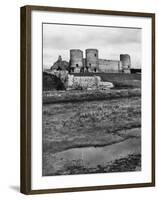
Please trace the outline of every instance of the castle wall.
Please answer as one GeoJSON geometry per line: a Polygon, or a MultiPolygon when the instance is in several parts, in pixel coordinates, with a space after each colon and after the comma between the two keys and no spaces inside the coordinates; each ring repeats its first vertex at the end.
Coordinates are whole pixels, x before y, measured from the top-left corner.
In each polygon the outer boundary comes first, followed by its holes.
{"type": "Polygon", "coordinates": [[[121,70],[121,62],[117,60],[111,60],[99,59],[99,71],[107,73],[119,73],[121,70]]]}

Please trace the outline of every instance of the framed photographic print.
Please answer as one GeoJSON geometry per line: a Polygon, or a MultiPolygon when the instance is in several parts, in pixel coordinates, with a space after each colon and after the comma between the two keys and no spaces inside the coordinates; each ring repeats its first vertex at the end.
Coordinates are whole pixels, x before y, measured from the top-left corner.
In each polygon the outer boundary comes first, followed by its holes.
{"type": "Polygon", "coordinates": [[[155,186],[155,58],[155,13],[145,13],[114,11],[34,6],[23,6],[21,10],[21,192],[25,194],[31,194],[96,190],[137,187],[155,186]]]}

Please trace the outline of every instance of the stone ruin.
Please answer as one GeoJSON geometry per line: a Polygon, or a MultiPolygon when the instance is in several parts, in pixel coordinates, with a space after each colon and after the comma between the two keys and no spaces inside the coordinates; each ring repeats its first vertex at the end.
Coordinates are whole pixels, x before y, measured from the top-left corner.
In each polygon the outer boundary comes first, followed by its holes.
{"type": "Polygon", "coordinates": [[[72,74],[72,75],[68,73],[69,72],[65,70],[61,71],[55,70],[47,73],[45,72],[43,73],[49,74],[60,79],[61,82],[66,90],[94,90],[96,89],[105,90],[113,87],[113,84],[110,82],[104,82],[102,81],[100,76],[95,76],[97,75],[91,76],[76,76],[72,74]]]}
{"type": "Polygon", "coordinates": [[[103,89],[102,90],[108,89],[113,87],[113,84],[110,82],[105,82],[101,81],[101,77],[99,76],[76,76],[68,74],[67,89],[68,90],[76,89],[87,90],[103,89]]]}

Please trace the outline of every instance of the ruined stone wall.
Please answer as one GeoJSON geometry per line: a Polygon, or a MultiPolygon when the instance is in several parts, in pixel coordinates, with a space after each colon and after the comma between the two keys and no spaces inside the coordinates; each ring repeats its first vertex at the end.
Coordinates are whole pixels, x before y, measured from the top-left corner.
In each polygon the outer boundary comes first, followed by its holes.
{"type": "Polygon", "coordinates": [[[84,88],[86,89],[90,88],[91,89],[95,89],[97,88],[99,84],[99,80],[98,78],[94,76],[95,77],[84,76],[86,77],[76,77],[78,76],[74,77],[74,84],[75,86],[79,86],[83,88],[84,90],[84,88]]]}
{"type": "Polygon", "coordinates": [[[80,89],[91,90],[102,89],[100,90],[111,88],[113,87],[113,84],[110,82],[103,82],[101,81],[101,77],[99,76],[76,76],[68,74],[68,83],[67,88],[68,90],[75,89],[80,89]]]}
{"type": "Polygon", "coordinates": [[[83,52],[79,49],[74,49],[70,50],[70,68],[72,72],[77,72],[78,74],[83,66],[83,52]]]}
{"type": "Polygon", "coordinates": [[[98,50],[96,49],[86,49],[86,69],[91,72],[97,72],[99,69],[99,65],[98,50]]]}
{"type": "Polygon", "coordinates": [[[82,89],[96,89],[98,88],[101,81],[101,78],[98,76],[80,76],[68,75],[68,88],[77,89],[81,88],[82,89]]]}
{"type": "Polygon", "coordinates": [[[111,60],[99,59],[99,69],[101,72],[110,73],[117,73],[121,72],[121,62],[117,60],[111,60]]]}

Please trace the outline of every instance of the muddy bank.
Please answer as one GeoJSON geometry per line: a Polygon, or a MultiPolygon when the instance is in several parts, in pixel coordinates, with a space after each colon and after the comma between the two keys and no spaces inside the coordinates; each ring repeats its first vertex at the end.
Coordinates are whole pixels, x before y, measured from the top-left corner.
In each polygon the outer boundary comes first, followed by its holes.
{"type": "Polygon", "coordinates": [[[102,147],[115,144],[126,140],[132,138],[140,138],[141,136],[141,129],[137,127],[138,128],[133,128],[122,130],[115,131],[113,134],[110,134],[100,135],[100,138],[95,138],[98,136],[93,136],[93,133],[91,139],[88,139],[90,135],[83,137],[79,136],[74,138],[73,137],[67,140],[49,141],[45,142],[44,140],[43,145],[43,150],[44,154],[46,152],[55,153],[70,149],[75,148],[75,149],[77,148],[94,147],[94,148],[98,147],[102,147]]]}
{"type": "Polygon", "coordinates": [[[50,153],[45,154],[44,165],[43,172],[43,176],[58,175],[80,174],[95,173],[114,172],[137,171],[141,170],[141,140],[138,138],[132,138],[126,140],[122,142],[118,142],[118,143],[102,147],[95,147],[74,148],[54,154],[50,153]]]}

